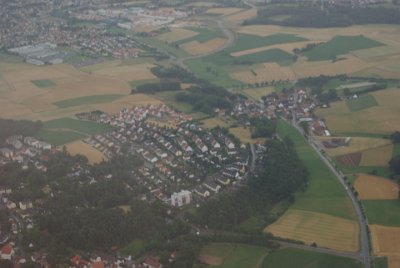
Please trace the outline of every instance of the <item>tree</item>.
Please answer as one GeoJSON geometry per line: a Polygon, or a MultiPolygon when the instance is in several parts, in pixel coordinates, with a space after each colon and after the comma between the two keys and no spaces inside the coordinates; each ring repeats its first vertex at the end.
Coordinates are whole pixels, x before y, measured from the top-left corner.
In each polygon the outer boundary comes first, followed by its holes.
{"type": "Polygon", "coordinates": [[[398,131],[395,132],[390,135],[390,137],[394,144],[400,143],[400,132],[398,131]]]}
{"type": "Polygon", "coordinates": [[[389,166],[391,170],[394,175],[400,175],[400,155],[398,155],[394,157],[389,161],[389,166]]]}

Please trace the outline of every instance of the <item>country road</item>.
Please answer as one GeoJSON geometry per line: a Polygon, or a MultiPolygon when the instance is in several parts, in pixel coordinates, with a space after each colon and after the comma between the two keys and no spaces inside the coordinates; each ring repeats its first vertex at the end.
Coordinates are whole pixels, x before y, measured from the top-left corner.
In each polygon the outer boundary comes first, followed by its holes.
{"type": "MultiPolygon", "coordinates": [[[[362,212],[360,204],[357,198],[356,198],[351,190],[343,179],[343,175],[334,167],[332,162],[324,155],[316,142],[311,138],[307,139],[308,143],[329,168],[344,188],[351,201],[357,216],[358,221],[360,228],[360,250],[358,254],[359,255],[358,259],[360,259],[364,264],[364,268],[371,268],[371,260],[370,255],[371,249],[368,237],[368,232],[367,227],[368,223],[362,212]]],[[[304,131],[293,121],[290,123],[304,136],[304,131]]]]}

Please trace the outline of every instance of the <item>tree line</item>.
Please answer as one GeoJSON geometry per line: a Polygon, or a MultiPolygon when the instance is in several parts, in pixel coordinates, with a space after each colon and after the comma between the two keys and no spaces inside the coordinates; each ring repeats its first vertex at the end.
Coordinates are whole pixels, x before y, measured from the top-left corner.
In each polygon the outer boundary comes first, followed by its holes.
{"type": "Polygon", "coordinates": [[[40,121],[32,122],[34,121],[23,120],[15,121],[17,120],[4,119],[0,119],[0,144],[5,142],[6,138],[13,135],[33,136],[42,128],[42,124],[40,121]]]}

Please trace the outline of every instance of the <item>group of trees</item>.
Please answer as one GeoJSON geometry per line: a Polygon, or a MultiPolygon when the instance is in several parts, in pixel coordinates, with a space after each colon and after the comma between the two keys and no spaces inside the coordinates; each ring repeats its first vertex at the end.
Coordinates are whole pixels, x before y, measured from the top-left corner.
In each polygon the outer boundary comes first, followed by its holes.
{"type": "Polygon", "coordinates": [[[160,66],[156,66],[156,67],[151,68],[151,72],[155,75],[161,79],[169,79],[178,80],[182,82],[183,83],[199,83],[200,81],[201,80],[197,79],[195,75],[182,68],[177,66],[167,67],[160,66]]]}
{"type": "Polygon", "coordinates": [[[137,93],[142,93],[153,94],[158,92],[167,91],[177,91],[181,90],[181,85],[179,82],[167,80],[161,80],[160,82],[154,83],[150,83],[137,86],[135,89],[132,89],[132,94],[137,93]]]}
{"type": "Polygon", "coordinates": [[[267,151],[262,164],[263,169],[260,175],[249,178],[248,185],[241,187],[238,191],[229,193],[222,194],[215,199],[211,199],[199,208],[193,219],[201,224],[218,229],[231,230],[237,227],[241,223],[256,213],[262,213],[267,218],[269,218],[269,211],[273,205],[282,200],[288,198],[292,198],[295,192],[306,187],[308,174],[306,169],[296,153],[291,142],[285,142],[273,139],[267,142],[267,151]]]}
{"type": "MultiPolygon", "coordinates": [[[[389,162],[389,166],[393,175],[400,175],[400,155],[395,155],[389,162]]],[[[396,131],[390,135],[390,138],[395,145],[400,143],[400,131],[396,131]]]]}
{"type": "Polygon", "coordinates": [[[308,27],[318,27],[322,28],[327,27],[343,27],[350,26],[354,24],[373,24],[377,23],[382,24],[400,24],[400,13],[398,8],[376,7],[355,7],[351,8],[347,7],[326,7],[324,10],[317,6],[300,7],[302,6],[295,7],[275,6],[258,11],[257,17],[244,22],[244,24],[268,24],[285,26],[308,27]],[[275,20],[274,18],[278,16],[285,18],[283,19],[275,20]]]}
{"type": "Polygon", "coordinates": [[[34,136],[42,127],[42,123],[39,121],[34,122],[25,120],[16,121],[14,120],[4,119],[0,119],[0,144],[4,142],[6,138],[13,135],[34,136]]]}
{"type": "Polygon", "coordinates": [[[252,138],[267,137],[271,137],[275,133],[277,124],[276,120],[271,120],[264,117],[260,118],[253,117],[255,118],[250,118],[250,122],[253,127],[254,125],[254,128],[251,135],[252,138]]]}
{"type": "Polygon", "coordinates": [[[200,84],[200,85],[192,87],[184,92],[178,93],[175,97],[177,101],[190,103],[193,107],[194,110],[203,112],[207,114],[213,114],[215,108],[226,109],[230,109],[232,106],[232,101],[236,96],[225,89],[221,87],[208,84],[200,84]]]}

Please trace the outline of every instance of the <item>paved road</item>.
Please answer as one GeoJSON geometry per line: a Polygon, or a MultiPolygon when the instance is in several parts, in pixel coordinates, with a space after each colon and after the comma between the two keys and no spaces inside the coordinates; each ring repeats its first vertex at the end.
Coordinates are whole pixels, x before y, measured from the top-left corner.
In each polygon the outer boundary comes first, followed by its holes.
{"type": "MultiPolygon", "coordinates": [[[[311,138],[307,140],[310,145],[324,162],[330,169],[341,184],[345,188],[346,192],[350,199],[355,210],[360,227],[360,250],[358,254],[359,255],[358,259],[360,259],[364,264],[365,268],[371,268],[371,261],[370,254],[371,250],[370,245],[368,239],[367,221],[363,215],[361,207],[357,199],[347,185],[343,179],[343,175],[340,172],[336,170],[331,161],[323,154],[322,154],[320,149],[317,143],[311,138]]],[[[304,135],[303,129],[302,129],[292,120],[292,125],[302,134],[304,135]]]]}

